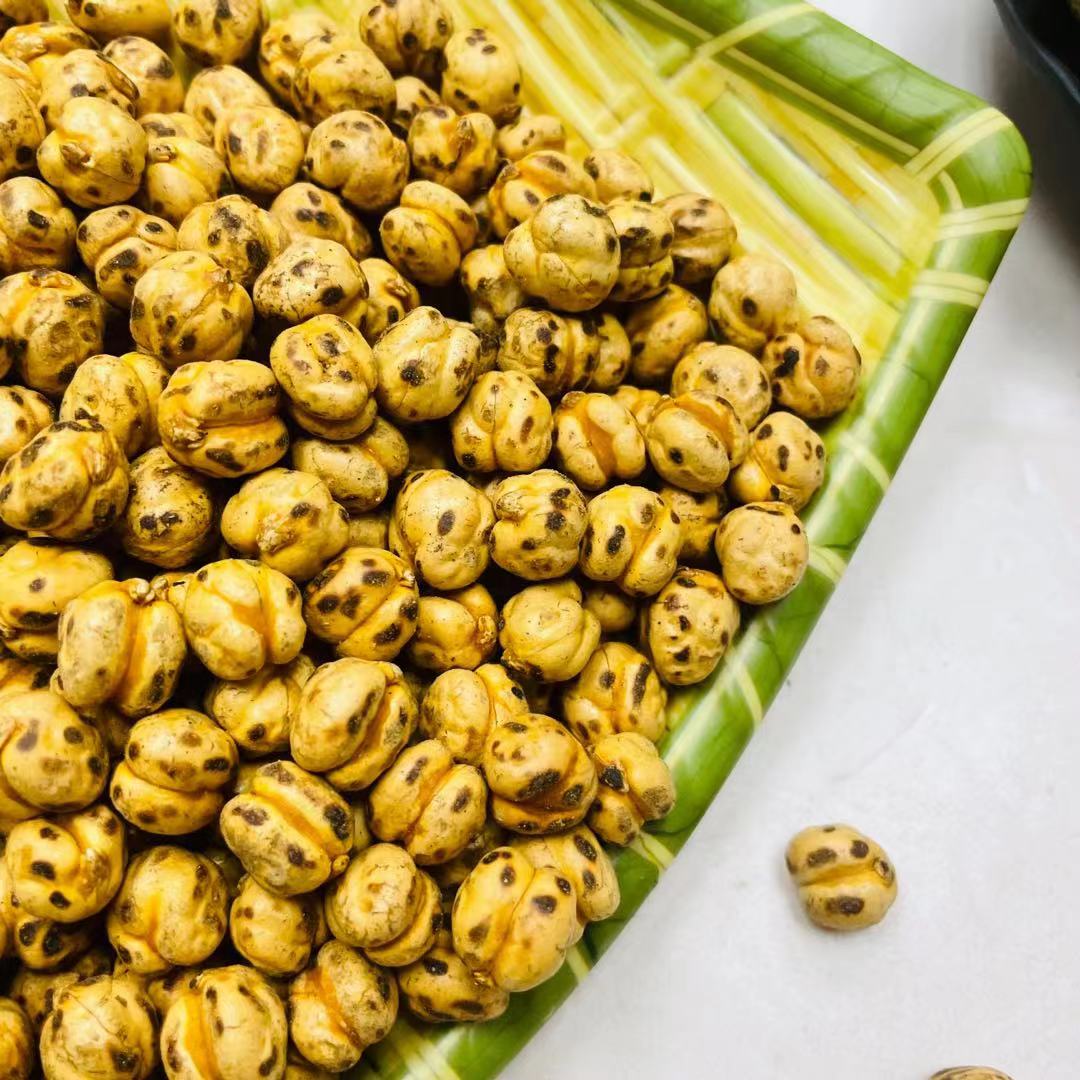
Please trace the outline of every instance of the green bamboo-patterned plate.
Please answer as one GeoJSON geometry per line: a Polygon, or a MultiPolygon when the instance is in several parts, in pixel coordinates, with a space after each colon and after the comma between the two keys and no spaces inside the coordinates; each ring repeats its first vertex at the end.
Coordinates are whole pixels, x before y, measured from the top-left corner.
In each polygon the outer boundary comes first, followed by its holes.
{"type": "MultiPolygon", "coordinates": [[[[711,681],[673,699],[671,732],[661,747],[678,783],[678,808],[616,859],[623,899],[616,918],[591,926],[558,975],[531,993],[515,996],[505,1016],[486,1025],[430,1027],[403,1015],[387,1040],[368,1051],[355,1077],[483,1080],[496,1075],[583,979],[655,885],[709,805],[747,744],[842,575],[961,342],[1028,203],[1031,163],[1021,135],[999,111],[899,59],[805,3],[778,0],[455,0],[460,25],[490,25],[514,43],[524,64],[528,105],[563,116],[587,145],[619,145],[642,159],[655,177],[659,195],[688,190],[716,193],[735,216],[745,248],[771,250],[794,267],[806,311],[832,315],[852,331],[866,359],[863,390],[853,408],[822,431],[831,457],[828,481],[804,516],[812,543],[811,567],[799,588],[781,603],[755,613],[711,681]]],[[[353,0],[317,0],[344,23],[357,17],[353,0]]],[[[274,0],[275,15],[297,6],[294,0],[274,0]]]]}

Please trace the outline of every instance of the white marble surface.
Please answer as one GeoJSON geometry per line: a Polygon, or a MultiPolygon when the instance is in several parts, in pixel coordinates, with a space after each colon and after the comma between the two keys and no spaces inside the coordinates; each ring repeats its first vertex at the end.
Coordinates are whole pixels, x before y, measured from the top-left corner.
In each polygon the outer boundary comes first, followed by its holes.
{"type": "Polygon", "coordinates": [[[819,0],[823,8],[923,67],[998,104],[1021,125],[1035,156],[1037,180],[1032,208],[934,405],[856,558],[767,721],[682,855],[601,965],[504,1074],[514,1080],[594,1077],[792,1080],[922,1080],[941,1066],[994,1064],[1018,1080],[1076,1080],[1080,1064],[1080,485],[1080,123],[1012,53],[990,0],[819,0]],[[884,925],[863,934],[838,938],[811,929],[798,911],[782,865],[783,845],[798,827],[830,819],[849,820],[882,842],[899,868],[900,898],[884,925]]]}

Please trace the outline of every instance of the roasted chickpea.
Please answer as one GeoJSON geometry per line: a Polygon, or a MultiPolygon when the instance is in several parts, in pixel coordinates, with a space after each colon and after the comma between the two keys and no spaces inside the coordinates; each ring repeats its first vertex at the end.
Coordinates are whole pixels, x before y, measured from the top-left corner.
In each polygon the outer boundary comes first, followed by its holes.
{"type": "Polygon", "coordinates": [[[226,559],[206,565],[187,584],[182,614],[188,643],[205,666],[218,678],[241,679],[250,677],[266,664],[284,664],[294,659],[302,647],[305,633],[299,590],[286,576],[261,563],[237,559],[226,559]]]}
{"type": "Polygon", "coordinates": [[[768,343],[762,355],[762,365],[771,383],[773,396],[779,406],[808,419],[824,419],[843,411],[853,400],[858,390],[861,371],[861,356],[848,333],[832,320],[824,316],[817,316],[804,322],[794,331],[782,334],[768,343]]]}
{"type": "Polygon", "coordinates": [[[131,206],[111,206],[95,211],[86,217],[78,229],[77,238],[79,253],[87,267],[93,271],[98,292],[116,308],[130,309],[135,286],[148,269],[163,257],[177,251],[177,231],[164,219],[149,215],[131,206]]]}
{"type": "MultiPolygon", "coordinates": [[[[183,82],[175,66],[164,50],[145,36],[133,36],[129,33],[122,36],[117,36],[105,46],[102,55],[120,70],[134,86],[137,93],[125,95],[130,99],[136,118],[147,114],[176,112],[182,109],[185,91],[183,82]]],[[[148,0],[164,9],[164,0],[148,0]]]]}
{"type": "Polygon", "coordinates": [[[648,605],[641,617],[641,639],[660,676],[666,683],[678,686],[696,684],[710,676],[729,647],[740,626],[740,608],[719,576],[709,571],[680,567],[675,576],[648,605]]]}
{"type": "Polygon", "coordinates": [[[267,891],[252,877],[246,876],[240,880],[239,889],[230,909],[230,937],[235,948],[247,961],[264,974],[273,977],[293,976],[306,967],[314,951],[328,937],[320,900],[317,896],[281,897],[267,891]]]}
{"type": "Polygon", "coordinates": [[[679,521],[659,496],[645,488],[620,484],[593,498],[588,506],[588,522],[581,554],[581,570],[587,577],[600,581],[614,581],[631,596],[649,596],[658,592],[674,574],[681,541],[679,521]]]}
{"type": "Polygon", "coordinates": [[[271,22],[260,36],[258,52],[258,66],[263,79],[285,106],[292,106],[292,86],[298,60],[303,47],[312,39],[337,32],[337,23],[322,11],[314,8],[302,8],[271,22]]]}
{"type": "Polygon", "coordinates": [[[128,42],[135,40],[168,41],[171,15],[166,0],[96,0],[88,4],[80,0],[66,0],[67,14],[75,25],[99,41],[107,41],[106,52],[115,41],[128,42]]]}
{"type": "Polygon", "coordinates": [[[356,1064],[365,1050],[388,1034],[397,1016],[398,1002],[397,984],[391,975],[365,960],[361,954],[340,941],[331,941],[322,946],[313,965],[294,980],[289,989],[289,1033],[297,1048],[308,1062],[335,1073],[343,1072],[356,1064]]]}
{"type": "Polygon", "coordinates": [[[216,679],[208,688],[204,701],[205,710],[234,740],[242,753],[252,756],[260,756],[288,750],[289,734],[297,713],[302,689],[315,671],[315,664],[303,653],[284,665],[268,665],[244,681],[216,679]]]}
{"type": "Polygon", "coordinates": [[[67,603],[91,587],[112,577],[112,568],[109,560],[97,552],[70,546],[64,546],[45,538],[18,541],[0,555],[0,576],[5,586],[0,592],[0,637],[11,652],[27,660],[53,663],[58,649],[57,628],[60,613],[67,603]]]}
{"type": "Polygon", "coordinates": [[[503,608],[499,641],[504,651],[502,661],[512,672],[540,682],[559,682],[573,678],[580,672],[599,643],[600,627],[596,617],[582,607],[582,592],[574,581],[562,580],[541,585],[531,586],[514,595],[503,608]]]}
{"type": "Polygon", "coordinates": [[[387,261],[376,258],[366,258],[360,264],[368,283],[369,289],[368,303],[360,326],[366,340],[372,345],[389,326],[397,323],[419,306],[420,298],[415,286],[387,261]]]}
{"type": "Polygon", "coordinates": [[[996,1069],[974,1066],[962,1067],[964,1066],[940,1071],[934,1074],[931,1080],[1012,1080],[1006,1074],[996,1069]]]}
{"type": "Polygon", "coordinates": [[[40,144],[37,160],[42,177],[79,207],[92,208],[128,201],[138,190],[147,160],[147,137],[145,131],[129,113],[108,101],[94,97],[75,97],[64,104],[50,134],[40,144]]]}
{"type": "Polygon", "coordinates": [[[143,990],[140,980],[131,974],[117,975],[103,974],[66,986],[56,995],[54,1008],[41,1033],[40,1050],[42,1068],[48,1080],[81,1080],[88,1076],[109,1080],[147,1080],[158,1064],[156,1012],[143,990]]]}
{"type": "Polygon", "coordinates": [[[0,388],[0,466],[15,455],[41,431],[54,422],[55,414],[53,407],[44,396],[24,387],[5,386],[0,388]]]}
{"type": "Polygon", "coordinates": [[[670,250],[674,231],[667,215],[661,208],[632,198],[620,198],[608,203],[607,211],[618,236],[620,249],[620,267],[617,280],[609,295],[611,300],[621,302],[639,301],[657,297],[672,280],[673,266],[670,250]]]}
{"type": "Polygon", "coordinates": [[[334,644],[339,654],[373,661],[393,659],[413,635],[418,614],[418,592],[415,575],[406,560],[386,550],[366,547],[349,547],[307,584],[304,597],[304,617],[314,636],[334,644]]]}
{"type": "MultiPolygon", "coordinates": [[[[483,855],[494,848],[505,844],[511,835],[489,816],[480,831],[459,856],[445,863],[430,867],[429,871],[442,891],[444,902],[451,897],[483,855]]],[[[444,912],[442,924],[436,939],[436,945],[446,944],[448,948],[452,947],[449,912],[444,912]]]]}
{"type": "Polygon", "coordinates": [[[206,68],[196,73],[189,84],[182,110],[196,119],[201,125],[206,135],[211,137],[219,118],[231,109],[246,106],[270,106],[274,104],[270,93],[245,71],[238,67],[226,64],[206,68]]]}
{"type": "Polygon", "coordinates": [[[665,484],[659,490],[659,495],[679,518],[681,531],[680,561],[698,563],[708,560],[713,555],[715,534],[720,521],[728,509],[728,500],[724,491],[701,493],[688,491],[665,484]]]}
{"type": "Polygon", "coordinates": [[[631,377],[637,381],[649,384],[666,383],[681,357],[693,346],[704,340],[709,329],[705,306],[694,294],[678,286],[670,286],[654,298],[635,306],[626,317],[625,326],[631,345],[631,377]]]}
{"type": "Polygon", "coordinates": [[[232,183],[224,163],[218,154],[208,145],[186,136],[153,137],[147,148],[145,172],[140,200],[143,206],[178,227],[190,212],[201,204],[220,198],[232,191],[232,183]]]}
{"type": "Polygon", "coordinates": [[[737,238],[736,228],[726,209],[712,197],[683,193],[668,197],[657,204],[669,215],[674,227],[674,241],[670,251],[674,261],[675,279],[680,285],[695,285],[712,279],[716,273],[729,259],[737,238]]]}
{"type": "Polygon", "coordinates": [[[353,840],[353,818],[348,804],[329,784],[287,760],[262,765],[253,772],[246,790],[235,796],[223,809],[219,826],[226,843],[256,882],[277,896],[293,896],[311,892],[345,869],[353,840]]]}
{"type": "Polygon", "coordinates": [[[583,584],[583,605],[585,609],[595,615],[600,624],[602,635],[609,636],[623,633],[634,625],[637,613],[637,605],[634,599],[626,595],[618,586],[602,582],[593,582],[586,580],[583,584]]]}
{"type": "Polygon", "coordinates": [[[34,1034],[28,1017],[21,1007],[12,999],[5,997],[0,999],[0,1070],[4,1076],[10,1080],[30,1080],[35,1058],[34,1043],[34,1034]]]}
{"type": "Polygon", "coordinates": [[[794,276],[782,262],[768,255],[749,254],[734,258],[720,269],[713,280],[708,307],[708,312],[722,340],[755,354],[759,354],[768,341],[794,328],[797,320],[797,288],[794,276]]]}
{"type": "Polygon", "coordinates": [[[652,180],[642,165],[635,159],[621,150],[610,148],[593,150],[585,159],[583,165],[585,171],[594,180],[596,187],[596,198],[602,203],[609,204],[619,200],[633,200],[647,203],[651,202],[654,189],[652,180]]]}
{"type": "Polygon", "coordinates": [[[212,477],[234,477],[260,471],[279,461],[288,447],[288,431],[278,413],[281,391],[269,368],[248,360],[217,360],[185,364],[174,372],[159,401],[158,424],[162,444],[173,460],[212,477]]]}
{"type": "Polygon", "coordinates": [[[408,131],[408,145],[413,167],[420,177],[446,187],[466,200],[473,198],[491,184],[498,165],[495,145],[496,127],[491,118],[484,113],[476,112],[459,115],[445,105],[438,104],[419,110],[412,119],[408,131]]]}
{"type": "Polygon", "coordinates": [[[253,52],[266,18],[260,0],[227,0],[226,4],[217,0],[179,0],[172,8],[172,28],[174,38],[186,55],[202,66],[233,64],[243,60],[253,52]]]}
{"type": "Polygon", "coordinates": [[[384,508],[369,512],[350,512],[348,524],[349,538],[349,546],[365,546],[385,549],[388,539],[389,512],[384,508]]]}
{"type": "Polygon", "coordinates": [[[520,716],[528,712],[524,694],[502,666],[497,664],[484,664],[473,671],[457,668],[442,673],[432,683],[423,698],[420,713],[420,730],[428,739],[437,739],[446,746],[454,760],[473,765],[480,764],[484,744],[490,731],[507,720],[520,716]]]}
{"type": "Polygon", "coordinates": [[[30,24],[45,21],[48,17],[48,8],[46,0],[5,0],[0,6],[0,34],[6,33],[12,26],[30,24]]]}
{"type": "Polygon", "coordinates": [[[8,460],[0,474],[0,517],[9,527],[23,531],[33,530],[60,540],[87,540],[99,534],[111,525],[122,511],[128,495],[128,466],[122,450],[113,435],[94,420],[59,422],[44,429],[21,450],[19,455],[8,460]]]}
{"type": "Polygon", "coordinates": [[[367,300],[367,283],[358,263],[341,244],[332,241],[309,238],[291,243],[269,263],[254,283],[253,294],[256,311],[265,319],[276,319],[288,324],[296,324],[319,314],[335,314],[355,325],[362,320],[367,300]]]}
{"type": "Polygon", "coordinates": [[[532,378],[543,393],[550,397],[556,397],[572,389],[582,389],[589,384],[600,357],[600,341],[597,333],[598,323],[590,314],[579,319],[533,308],[520,308],[510,313],[503,327],[497,359],[499,369],[520,371],[532,378]]]}
{"type": "Polygon", "coordinates": [[[419,612],[416,630],[408,645],[408,656],[414,666],[439,672],[455,668],[475,668],[488,659],[497,642],[497,608],[487,589],[478,583],[458,591],[440,596],[422,596],[419,601],[419,612]]]}
{"type": "Polygon", "coordinates": [[[442,0],[402,0],[391,5],[373,4],[360,14],[359,30],[361,36],[393,75],[411,74],[424,79],[433,79],[438,72],[443,50],[453,31],[453,17],[442,0]]]}
{"type": "Polygon", "coordinates": [[[176,846],[163,845],[150,848],[131,859],[120,890],[108,912],[106,927],[109,939],[122,963],[134,974],[148,975],[164,972],[171,966],[200,964],[217,948],[225,934],[227,923],[227,892],[224,878],[218,867],[205,856],[176,846]]]}
{"type": "Polygon", "coordinates": [[[88,357],[101,352],[104,332],[105,306],[100,297],[71,275],[54,269],[36,269],[13,274],[0,281],[0,321],[5,333],[0,343],[0,371],[6,373],[14,365],[26,386],[48,396],[59,397],[81,363],[88,357]]]}
{"type": "Polygon", "coordinates": [[[42,1027],[53,1009],[55,1000],[63,989],[85,979],[112,972],[116,955],[106,946],[98,946],[78,957],[69,966],[56,971],[36,971],[22,965],[15,973],[11,980],[9,992],[11,997],[26,1013],[36,1037],[40,1036],[42,1027]]]}
{"type": "Polygon", "coordinates": [[[161,139],[189,138],[209,148],[212,141],[212,136],[195,117],[185,112],[172,112],[168,113],[147,113],[137,118],[144,129],[150,142],[161,139]]]}
{"type": "Polygon", "coordinates": [[[166,570],[187,565],[211,547],[218,537],[218,501],[215,491],[204,476],[175,462],[162,447],[154,447],[132,462],[129,477],[129,498],[123,514],[118,521],[117,530],[122,547],[131,556],[166,570]]]}
{"type": "Polygon", "coordinates": [[[37,972],[54,972],[70,965],[90,949],[95,939],[95,924],[89,921],[67,924],[59,923],[54,920],[38,919],[22,913],[16,906],[12,913],[11,936],[14,943],[14,955],[24,968],[37,972]]]}
{"type": "Polygon", "coordinates": [[[520,114],[521,71],[512,49],[498,36],[485,28],[472,28],[455,32],[444,45],[442,95],[444,102],[460,112],[481,112],[489,114],[498,126],[512,123],[520,114]]]}
{"type": "Polygon", "coordinates": [[[616,317],[610,313],[606,312],[601,314],[595,319],[598,348],[597,359],[589,383],[590,389],[600,392],[612,392],[619,386],[629,371],[631,359],[630,344],[626,331],[616,317]]]}
{"type": "Polygon", "coordinates": [[[825,929],[847,931],[863,929],[879,923],[885,916],[898,894],[895,871],[884,850],[872,839],[849,825],[829,825],[806,828],[791,840],[786,851],[786,864],[807,915],[817,925],[825,929]]]}
{"type": "MultiPolygon", "coordinates": [[[[310,237],[334,241],[341,244],[356,260],[377,261],[367,259],[373,248],[371,236],[364,224],[350,211],[338,196],[305,181],[289,185],[275,197],[269,212],[280,224],[293,242],[310,237]]],[[[369,285],[374,285],[367,267],[362,261],[361,266],[369,280],[369,285]]]]}
{"type": "Polygon", "coordinates": [[[273,1080],[285,1080],[288,1026],[284,1004],[278,991],[259,973],[240,964],[207,969],[193,977],[178,995],[164,1016],[161,1033],[161,1046],[166,1075],[172,1080],[192,1080],[213,1077],[217,1080],[244,1080],[255,1075],[273,1080]]]}
{"type": "Polygon", "coordinates": [[[742,503],[773,500],[787,503],[795,511],[802,510],[824,481],[826,456],[823,443],[816,432],[795,415],[785,412],[773,412],[751,433],[749,454],[741,465],[732,472],[729,489],[733,498],[742,503]]]}
{"type": "Polygon", "coordinates": [[[341,32],[328,32],[309,40],[299,54],[293,76],[292,101],[297,111],[311,124],[317,124],[337,114],[359,111],[366,111],[388,120],[393,112],[396,98],[396,90],[392,75],[372,49],[350,34],[341,32]]]}
{"type": "Polygon", "coordinates": [[[719,345],[712,342],[702,342],[688,349],[678,362],[672,374],[672,394],[677,396],[692,391],[703,391],[720,396],[729,402],[747,428],[754,428],[771,408],[771,393],[764,369],[754,356],[744,350],[728,345],[719,345]]]}
{"type": "Polygon", "coordinates": [[[499,237],[505,237],[516,226],[531,219],[544,201],[556,195],[577,194],[589,199],[596,199],[595,184],[582,166],[568,155],[558,150],[538,150],[508,164],[501,169],[489,193],[493,229],[499,237]]]}
{"type": "Polygon", "coordinates": [[[229,195],[215,201],[201,204],[192,209],[182,221],[177,237],[177,245],[183,250],[204,252],[229,271],[234,281],[245,289],[250,289],[267,265],[289,245],[289,235],[280,221],[242,195],[229,195]]]}
{"type": "Polygon", "coordinates": [[[90,49],[77,49],[60,58],[47,69],[41,81],[39,108],[49,130],[57,126],[62,109],[67,102],[78,97],[93,97],[112,103],[131,116],[136,112],[135,101],[139,96],[138,87],[124,72],[103,53],[90,49]]]}
{"type": "Polygon", "coordinates": [[[656,408],[665,396],[657,390],[639,387],[627,384],[623,384],[618,387],[612,395],[614,399],[624,406],[631,414],[642,429],[646,428],[656,408]]]}
{"type": "Polygon", "coordinates": [[[245,106],[229,110],[219,118],[214,133],[214,147],[225,163],[237,187],[254,196],[274,196],[295,181],[304,157],[305,138],[297,121],[281,109],[271,106],[245,106]]]}
{"type": "Polygon", "coordinates": [[[369,112],[349,110],[328,117],[317,125],[309,138],[305,168],[311,179],[320,186],[340,193],[345,200],[362,212],[378,212],[396,204],[407,182],[410,161],[408,149],[404,141],[395,137],[383,120],[369,112]]]}
{"type": "Polygon", "coordinates": [[[410,75],[395,78],[396,102],[389,124],[400,137],[406,138],[412,123],[418,113],[422,110],[442,104],[439,93],[421,79],[410,75]]]}
{"type": "Polygon", "coordinates": [[[355,856],[342,876],[326,889],[325,914],[331,933],[341,942],[363,950],[368,959],[383,966],[398,967],[414,962],[432,946],[442,918],[439,890],[430,876],[418,869],[412,857],[403,847],[378,842],[355,856]],[[378,896],[378,905],[370,903],[370,896],[378,896]]]}
{"type": "Polygon", "coordinates": [[[471,250],[463,259],[460,270],[460,281],[469,299],[471,320],[480,330],[497,331],[511,314],[525,303],[526,296],[507,270],[501,245],[490,245],[471,250]]]}
{"type": "Polygon", "coordinates": [[[489,498],[460,477],[443,470],[433,469],[411,474],[406,478],[395,501],[389,535],[390,550],[411,563],[419,578],[435,589],[450,590],[463,588],[476,580],[486,569],[489,559],[488,541],[494,522],[494,513],[489,498]]]}
{"type": "Polygon", "coordinates": [[[636,839],[645,823],[662,818],[674,807],[676,795],[674,782],[669,769],[650,740],[634,731],[610,734],[592,745],[590,752],[599,780],[599,786],[588,816],[588,824],[599,837],[609,843],[625,846],[636,839]]]}
{"type": "Polygon", "coordinates": [[[425,1022],[480,1022],[497,1018],[504,1013],[509,1003],[509,993],[496,986],[487,985],[474,976],[462,959],[454,951],[449,933],[441,934],[435,945],[421,958],[397,972],[400,992],[411,1012],[425,1022]]]}
{"type": "Polygon", "coordinates": [[[0,271],[5,275],[40,267],[64,270],[73,262],[76,227],[75,216],[63,203],[55,191],[41,181],[31,177],[13,177],[0,184],[0,271]]]}
{"type": "Polygon", "coordinates": [[[544,150],[564,151],[566,147],[566,129],[558,117],[547,114],[524,114],[511,123],[498,129],[497,148],[500,156],[511,162],[515,162],[534,152],[544,150]]]}
{"type": "Polygon", "coordinates": [[[479,832],[486,818],[487,788],[480,773],[474,765],[454,762],[449,750],[439,740],[429,739],[407,749],[373,787],[369,796],[371,832],[380,839],[401,844],[419,865],[444,863],[458,856],[479,832]]]}
{"type": "Polygon", "coordinates": [[[755,502],[735,509],[725,516],[717,531],[715,543],[725,586],[738,600],[755,605],[771,603],[784,597],[800,583],[809,560],[809,545],[804,526],[789,505],[781,502],[755,502]]]}
{"type": "Polygon", "coordinates": [[[605,394],[573,392],[563,398],[554,414],[555,440],[555,459],[563,470],[584,489],[594,491],[604,488],[614,480],[636,479],[646,468],[646,444],[638,424],[626,408],[615,399],[605,394]]]}
{"type": "Polygon", "coordinates": [[[482,472],[504,471],[523,473],[539,468],[550,453],[552,442],[552,416],[550,404],[531,379],[520,371],[490,371],[479,378],[452,419],[450,426],[455,456],[462,468],[482,472]]]}
{"type": "MultiPolygon", "coordinates": [[[[41,689],[50,685],[50,672],[47,667],[13,657],[5,656],[0,658],[0,697],[5,697],[31,690],[41,689]]],[[[0,948],[0,955],[5,951],[0,948]]]]}
{"type": "Polygon", "coordinates": [[[40,81],[47,69],[59,58],[76,49],[92,49],[96,46],[94,40],[75,26],[63,22],[43,21],[32,21],[22,25],[17,25],[5,31],[0,47],[0,53],[9,58],[24,63],[30,70],[35,80],[40,81]]]}
{"type": "Polygon", "coordinates": [[[452,920],[454,949],[478,980],[511,992],[528,990],[554,975],[561,967],[567,951],[579,936],[576,893],[569,879],[553,867],[534,867],[524,853],[509,847],[499,847],[484,856],[462,884],[454,900],[452,920]]]}
{"type": "Polygon", "coordinates": [[[380,225],[380,235],[388,260],[407,277],[424,285],[441,286],[449,284],[457,275],[463,256],[475,245],[477,233],[475,216],[465,201],[448,188],[423,180],[409,183],[401,193],[399,205],[385,214],[380,225]]]}

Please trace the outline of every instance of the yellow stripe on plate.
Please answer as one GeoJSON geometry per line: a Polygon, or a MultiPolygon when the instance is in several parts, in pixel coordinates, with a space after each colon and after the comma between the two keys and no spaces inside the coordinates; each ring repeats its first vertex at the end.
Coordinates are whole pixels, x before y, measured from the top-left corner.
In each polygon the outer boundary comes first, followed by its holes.
{"type": "MultiPolygon", "coordinates": [[[[386,1039],[398,1053],[408,1068],[410,1077],[416,1080],[442,1080],[439,1074],[433,1071],[416,1045],[417,1034],[412,1030],[407,1021],[399,1019],[386,1039]]],[[[451,1076],[456,1075],[451,1069],[451,1076]]]]}
{"type": "Polygon", "coordinates": [[[948,304],[977,308],[982,304],[983,294],[966,290],[932,285],[916,285],[911,292],[912,297],[948,304]]]}
{"type": "Polygon", "coordinates": [[[710,57],[723,52],[755,35],[790,19],[816,10],[810,3],[798,2],[766,12],[743,23],[699,46],[698,51],[699,56],[710,57]]]}
{"type": "Polygon", "coordinates": [[[916,285],[929,285],[942,286],[959,289],[985,295],[989,284],[987,280],[971,274],[931,268],[921,271],[916,280],[916,285]]]}
{"type": "Polygon", "coordinates": [[[578,945],[574,945],[566,954],[565,958],[567,966],[571,971],[576,981],[580,983],[586,978],[591,968],[590,964],[578,945]]]}
{"type": "Polygon", "coordinates": [[[846,431],[840,437],[840,444],[850,452],[852,456],[868,475],[874,479],[883,492],[890,486],[892,477],[884,463],[851,431],[846,431]]]}
{"type": "Polygon", "coordinates": [[[939,236],[942,241],[956,240],[971,236],[986,234],[1001,231],[1013,231],[1017,229],[1023,220],[1023,214],[1017,214],[968,222],[941,228],[939,236]]]}
{"type": "Polygon", "coordinates": [[[827,548],[811,545],[810,558],[810,565],[822,575],[837,585],[847,567],[846,561],[837,553],[827,548]]]}
{"type": "Polygon", "coordinates": [[[673,25],[677,25],[689,34],[700,39],[708,39],[709,33],[695,23],[680,16],[673,12],[666,6],[653,0],[635,0],[637,6],[652,13],[660,21],[673,25]]]}
{"type": "Polygon", "coordinates": [[[983,140],[1011,126],[1011,121],[996,109],[989,107],[973,114],[936,138],[904,167],[918,178],[928,182],[944,170],[955,160],[983,140]]]}
{"type": "Polygon", "coordinates": [[[944,213],[939,220],[943,228],[970,222],[976,222],[1008,216],[1021,215],[1026,211],[1030,202],[1030,198],[1023,198],[980,205],[944,213]]]}
{"type": "Polygon", "coordinates": [[[764,717],[764,709],[757,688],[744,663],[736,655],[730,659],[736,681],[746,703],[755,727],[760,725],[764,717]]]}
{"type": "Polygon", "coordinates": [[[662,870],[670,866],[676,856],[659,840],[646,832],[641,832],[633,845],[639,854],[643,854],[658,866],[662,870]]]}

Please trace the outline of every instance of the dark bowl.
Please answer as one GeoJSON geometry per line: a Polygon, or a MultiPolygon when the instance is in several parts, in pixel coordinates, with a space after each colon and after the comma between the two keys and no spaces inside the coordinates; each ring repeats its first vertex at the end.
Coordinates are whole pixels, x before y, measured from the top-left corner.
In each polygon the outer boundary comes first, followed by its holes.
{"type": "Polygon", "coordinates": [[[995,0],[1004,24],[1015,44],[1029,64],[1051,81],[1080,109],[1080,16],[1071,10],[1069,0],[995,0]]]}

